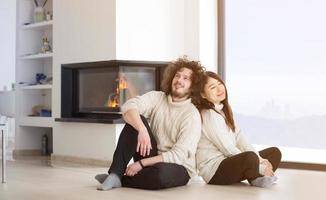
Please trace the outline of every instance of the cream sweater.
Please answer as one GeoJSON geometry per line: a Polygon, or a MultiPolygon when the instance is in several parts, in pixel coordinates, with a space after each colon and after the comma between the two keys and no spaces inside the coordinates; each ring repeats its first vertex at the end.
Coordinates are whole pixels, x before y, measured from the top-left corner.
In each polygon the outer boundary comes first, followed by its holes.
{"type": "Polygon", "coordinates": [[[215,105],[215,109],[221,113],[221,115],[211,109],[202,111],[202,134],[199,142],[197,151],[196,155],[197,167],[199,171],[199,175],[203,177],[203,179],[208,183],[216,172],[221,162],[226,158],[247,151],[252,151],[256,152],[260,159],[262,159],[252,146],[251,144],[246,141],[245,137],[241,134],[240,130],[236,129],[235,133],[227,126],[223,116],[224,115],[222,109],[224,105],[220,104],[219,105],[215,105]]]}
{"type": "Polygon", "coordinates": [[[171,96],[166,96],[165,93],[157,91],[152,91],[140,96],[138,96],[129,100],[123,105],[122,110],[123,113],[131,109],[135,109],[139,111],[140,114],[149,119],[150,126],[157,143],[158,153],[163,156],[163,162],[174,163],[184,166],[187,169],[188,173],[191,177],[196,174],[196,164],[195,155],[198,143],[201,133],[201,122],[200,115],[196,107],[192,104],[190,99],[182,102],[172,102],[171,96]]]}

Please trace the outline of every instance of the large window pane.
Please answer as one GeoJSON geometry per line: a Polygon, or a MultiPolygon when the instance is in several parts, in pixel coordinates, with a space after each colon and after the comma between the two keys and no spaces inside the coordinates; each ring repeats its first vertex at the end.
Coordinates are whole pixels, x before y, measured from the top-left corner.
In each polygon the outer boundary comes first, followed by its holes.
{"type": "MultiPolygon", "coordinates": [[[[326,55],[326,27],[324,23],[326,2],[322,0],[313,0],[309,1],[303,0],[228,0],[225,7],[226,41],[226,80],[229,91],[230,100],[235,116],[238,125],[253,143],[265,145],[275,145],[284,147],[286,157],[294,150],[319,150],[318,152],[326,152],[326,55]]],[[[316,158],[313,162],[325,162],[320,158],[316,158]]],[[[289,156],[289,160],[297,160],[297,157],[289,156]]],[[[302,161],[309,161],[303,155],[302,161]]]]}

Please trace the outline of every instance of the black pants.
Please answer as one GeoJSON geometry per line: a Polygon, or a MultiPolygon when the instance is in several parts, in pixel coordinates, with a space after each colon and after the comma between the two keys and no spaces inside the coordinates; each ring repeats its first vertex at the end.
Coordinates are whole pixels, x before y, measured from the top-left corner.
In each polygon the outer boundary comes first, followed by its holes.
{"type": "MultiPolygon", "coordinates": [[[[215,174],[209,182],[209,184],[220,185],[228,185],[236,183],[247,179],[249,182],[254,179],[260,176],[259,171],[259,159],[255,152],[247,151],[249,152],[244,152],[225,159],[221,163],[215,174]]],[[[275,147],[271,147],[263,150],[259,152],[260,156],[265,159],[269,160],[273,167],[273,171],[276,171],[281,160],[281,153],[279,149],[275,147]]]]}
{"type": "Polygon", "coordinates": [[[145,189],[154,190],[173,187],[179,186],[186,185],[190,178],[188,174],[186,169],[182,166],[177,164],[171,163],[157,163],[152,166],[146,167],[133,176],[125,176],[124,174],[129,161],[133,158],[135,162],[143,158],[152,157],[157,155],[157,145],[156,141],[148,124],[145,118],[141,116],[142,120],[146,127],[150,136],[152,149],[150,152],[150,155],[143,157],[136,151],[137,143],[138,131],[134,129],[130,124],[126,124],[121,133],[119,139],[116,149],[114,153],[112,164],[109,170],[109,173],[113,172],[122,178],[122,187],[128,187],[145,189]]]}

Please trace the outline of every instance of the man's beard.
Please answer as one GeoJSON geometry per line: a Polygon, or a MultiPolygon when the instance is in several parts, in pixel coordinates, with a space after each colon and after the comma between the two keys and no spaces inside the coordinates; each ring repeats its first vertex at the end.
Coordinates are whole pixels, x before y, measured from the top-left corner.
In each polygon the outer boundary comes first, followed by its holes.
{"type": "Polygon", "coordinates": [[[181,93],[181,94],[174,91],[172,91],[172,97],[179,98],[189,97],[190,93],[190,92],[181,93]]]}

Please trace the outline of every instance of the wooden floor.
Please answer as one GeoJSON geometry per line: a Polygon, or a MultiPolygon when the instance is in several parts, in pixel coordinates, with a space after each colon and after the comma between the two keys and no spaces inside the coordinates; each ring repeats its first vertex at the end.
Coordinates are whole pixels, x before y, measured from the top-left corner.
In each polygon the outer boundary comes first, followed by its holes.
{"type": "Polygon", "coordinates": [[[92,199],[101,200],[113,200],[117,199],[122,200],[151,200],[155,199],[162,200],[184,199],[189,200],[205,200],[209,199],[220,200],[226,199],[231,200],[239,199],[244,200],[321,200],[326,199],[326,172],[282,169],[276,172],[279,179],[278,183],[269,189],[252,187],[245,183],[241,183],[230,186],[217,186],[207,185],[198,178],[193,180],[186,186],[176,188],[157,191],[150,191],[126,188],[119,188],[108,191],[97,191],[96,187],[98,184],[93,178],[96,173],[104,173],[108,169],[88,166],[83,166],[70,163],[54,163],[46,159],[34,158],[25,159],[8,162],[7,184],[0,184],[0,200],[60,200],[64,199],[83,200],[88,200],[92,199]]]}

